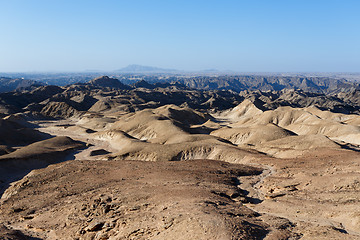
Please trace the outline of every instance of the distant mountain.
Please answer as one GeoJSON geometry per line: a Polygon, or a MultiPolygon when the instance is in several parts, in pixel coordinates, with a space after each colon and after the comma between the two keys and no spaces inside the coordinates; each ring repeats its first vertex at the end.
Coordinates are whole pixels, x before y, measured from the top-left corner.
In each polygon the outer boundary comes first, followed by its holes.
{"type": "Polygon", "coordinates": [[[8,92],[10,91],[22,89],[33,86],[40,86],[45,85],[41,83],[33,80],[28,80],[21,78],[14,79],[5,77],[0,77],[0,92],[8,92]]]}
{"type": "Polygon", "coordinates": [[[178,70],[172,69],[166,69],[155,67],[149,66],[145,66],[133,64],[118,70],[116,70],[116,72],[131,73],[165,73],[178,72],[178,70]]]}
{"type": "Polygon", "coordinates": [[[299,89],[307,92],[324,93],[334,93],[351,91],[356,90],[360,90],[360,83],[352,82],[342,79],[334,79],[326,77],[312,77],[290,76],[257,76],[253,75],[249,76],[228,76],[198,76],[178,79],[179,82],[190,88],[202,90],[231,90],[237,92],[245,90],[275,91],[286,89],[299,89]]]}
{"type": "Polygon", "coordinates": [[[206,69],[201,71],[201,72],[208,73],[215,73],[222,72],[217,69],[212,68],[210,69],[206,69]]]}

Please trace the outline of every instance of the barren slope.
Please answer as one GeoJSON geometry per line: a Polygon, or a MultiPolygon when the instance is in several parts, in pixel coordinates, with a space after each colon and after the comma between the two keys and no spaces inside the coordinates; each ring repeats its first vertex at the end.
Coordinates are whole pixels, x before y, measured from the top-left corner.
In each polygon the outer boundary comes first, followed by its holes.
{"type": "MultiPolygon", "coordinates": [[[[50,166],[42,170],[36,170],[10,188],[7,200],[3,200],[0,209],[0,219],[13,228],[21,229],[25,234],[35,237],[54,239],[65,239],[72,237],[83,239],[151,239],[261,239],[271,231],[287,236],[296,236],[295,232],[290,235],[289,230],[293,228],[292,224],[284,220],[284,225],[277,230],[273,223],[260,220],[259,215],[243,206],[240,200],[244,198],[242,193],[236,186],[236,176],[259,174],[259,170],[255,168],[205,160],[196,160],[181,162],[160,162],[156,163],[133,161],[109,161],[105,162],[97,161],[73,161],[50,166]]],[[[269,218],[275,222],[276,218],[269,218]]]]}

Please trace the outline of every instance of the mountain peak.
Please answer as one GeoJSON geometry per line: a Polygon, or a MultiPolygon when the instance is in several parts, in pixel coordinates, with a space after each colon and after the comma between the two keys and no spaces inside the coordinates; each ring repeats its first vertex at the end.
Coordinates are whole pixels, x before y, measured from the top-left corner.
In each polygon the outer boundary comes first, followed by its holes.
{"type": "Polygon", "coordinates": [[[163,73],[172,72],[176,72],[179,70],[171,69],[167,69],[150,66],[146,66],[134,64],[132,64],[125,67],[118,70],[117,70],[118,72],[137,73],[163,73]]]}

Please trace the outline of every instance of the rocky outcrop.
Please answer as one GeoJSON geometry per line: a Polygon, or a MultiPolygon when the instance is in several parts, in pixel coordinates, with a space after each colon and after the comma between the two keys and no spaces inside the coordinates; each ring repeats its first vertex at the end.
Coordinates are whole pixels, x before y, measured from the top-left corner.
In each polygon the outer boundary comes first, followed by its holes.
{"type": "Polygon", "coordinates": [[[62,118],[79,117],[82,113],[64,102],[49,102],[43,107],[40,113],[46,116],[48,116],[54,118],[62,118]]]}
{"type": "Polygon", "coordinates": [[[96,87],[108,88],[123,89],[130,89],[130,87],[122,83],[117,79],[108,77],[109,76],[104,76],[93,79],[86,84],[96,87]]]}

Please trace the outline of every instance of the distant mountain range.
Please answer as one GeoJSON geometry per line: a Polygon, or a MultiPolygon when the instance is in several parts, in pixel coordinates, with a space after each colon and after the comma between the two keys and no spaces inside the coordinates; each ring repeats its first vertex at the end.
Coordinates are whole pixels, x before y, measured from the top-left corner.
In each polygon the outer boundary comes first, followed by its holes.
{"type": "Polygon", "coordinates": [[[334,93],[351,91],[356,90],[360,90],[360,83],[348,81],[344,79],[336,79],[325,77],[312,77],[290,76],[254,76],[256,75],[245,76],[241,75],[237,76],[223,75],[225,76],[199,76],[183,78],[178,79],[178,81],[189,88],[201,90],[231,90],[237,92],[245,90],[275,91],[286,89],[296,89],[308,92],[323,93],[334,93]]]}
{"type": "Polygon", "coordinates": [[[168,69],[160,68],[156,67],[139,65],[135,64],[131,64],[126,67],[116,70],[116,72],[129,73],[168,73],[179,72],[179,70],[173,69],[168,69]]]}
{"type": "Polygon", "coordinates": [[[43,85],[43,84],[37,81],[20,78],[15,79],[4,77],[0,77],[0,92],[5,92],[22,89],[32,86],[39,86],[43,85]]]}
{"type": "MultiPolygon", "coordinates": [[[[153,88],[160,87],[155,83],[176,83],[180,84],[184,87],[191,89],[204,90],[230,90],[236,92],[240,92],[244,90],[276,91],[280,91],[284,89],[288,89],[301,90],[307,92],[332,94],[342,92],[351,92],[355,90],[360,90],[360,86],[359,82],[355,82],[344,79],[336,79],[328,77],[283,76],[240,75],[196,75],[192,76],[179,74],[175,75],[171,74],[166,75],[165,71],[175,71],[175,70],[136,65],[131,65],[121,70],[123,72],[116,74],[112,73],[112,77],[103,76],[99,77],[94,74],[94,78],[88,84],[99,87],[106,87],[124,89],[129,89],[134,87],[153,88]],[[135,73],[140,73],[140,77],[133,78],[130,72],[135,73]],[[162,70],[166,77],[157,75],[156,73],[161,73],[162,70]],[[150,87],[149,83],[156,84],[150,87]],[[146,80],[144,81],[136,82],[140,80],[146,80]],[[122,80],[119,83],[118,79],[122,80]]],[[[6,92],[35,86],[46,85],[46,83],[32,80],[27,80],[23,78],[14,78],[0,77],[0,92],[6,92]]],[[[69,78],[72,82],[85,83],[89,81],[90,75],[79,75],[74,77],[70,76],[61,76],[54,82],[49,83],[55,85],[66,85],[62,82],[68,82],[69,78]]]]}
{"type": "Polygon", "coordinates": [[[297,90],[285,88],[280,90],[270,91],[253,90],[249,89],[238,92],[234,91],[220,91],[212,85],[206,89],[196,89],[187,87],[180,82],[156,82],[152,83],[142,80],[130,85],[124,84],[116,78],[103,76],[91,80],[85,83],[78,83],[61,87],[51,85],[29,88],[12,92],[0,93],[0,116],[5,116],[5,114],[29,111],[37,112],[49,117],[68,117],[81,114],[81,111],[105,109],[115,108],[119,107],[117,111],[128,110],[132,112],[149,107],[159,107],[165,104],[174,104],[200,110],[212,109],[225,110],[236,106],[245,99],[249,99],[257,108],[264,111],[276,109],[281,106],[288,106],[298,108],[313,106],[323,110],[329,110],[333,112],[360,114],[360,90],[346,85],[340,91],[316,92],[306,92],[298,88],[297,90]],[[103,100],[99,101],[100,96],[103,100]]]}
{"type": "MultiPolygon", "coordinates": [[[[179,70],[175,69],[171,69],[161,68],[150,66],[146,66],[134,64],[132,64],[117,70],[114,72],[129,73],[183,73],[184,71],[179,70]]],[[[212,68],[210,69],[206,69],[198,71],[194,71],[194,73],[202,73],[206,74],[213,73],[220,73],[224,72],[228,73],[233,71],[227,70],[228,71],[223,71],[216,69],[212,68]]]]}

